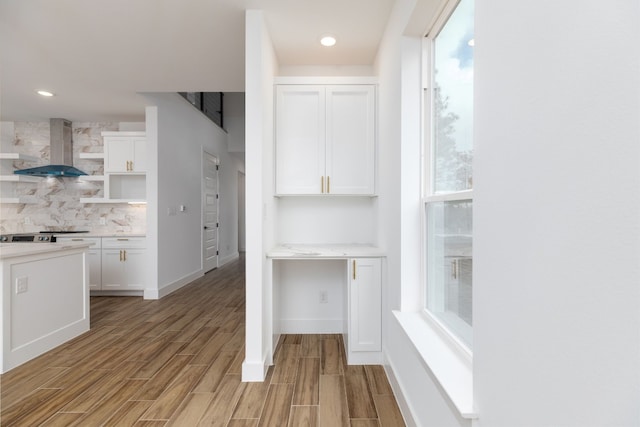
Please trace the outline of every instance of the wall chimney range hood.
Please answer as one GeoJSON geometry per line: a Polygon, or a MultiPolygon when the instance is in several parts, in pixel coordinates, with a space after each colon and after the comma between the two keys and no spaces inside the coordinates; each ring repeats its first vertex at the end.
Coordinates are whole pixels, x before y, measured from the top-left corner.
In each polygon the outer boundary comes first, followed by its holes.
{"type": "Polygon", "coordinates": [[[86,173],[72,166],[73,155],[72,146],[72,130],[71,121],[64,119],[50,119],[50,165],[25,169],[15,170],[13,174],[41,177],[76,177],[86,175],[86,173]]]}

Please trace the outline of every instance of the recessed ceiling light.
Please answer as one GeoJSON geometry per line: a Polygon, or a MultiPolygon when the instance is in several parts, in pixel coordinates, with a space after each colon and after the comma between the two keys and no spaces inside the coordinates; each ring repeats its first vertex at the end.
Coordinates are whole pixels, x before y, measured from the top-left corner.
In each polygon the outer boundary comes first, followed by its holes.
{"type": "Polygon", "coordinates": [[[42,96],[47,97],[51,97],[55,94],[49,91],[43,90],[38,90],[37,93],[42,96]]]}
{"type": "Polygon", "coordinates": [[[330,35],[325,35],[321,37],[320,42],[323,46],[328,47],[334,46],[336,43],[336,39],[334,36],[330,35]]]}

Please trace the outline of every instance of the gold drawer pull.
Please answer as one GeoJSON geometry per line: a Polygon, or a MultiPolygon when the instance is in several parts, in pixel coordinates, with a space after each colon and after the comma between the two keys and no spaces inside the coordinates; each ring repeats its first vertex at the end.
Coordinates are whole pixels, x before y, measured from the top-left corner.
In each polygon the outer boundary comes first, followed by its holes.
{"type": "Polygon", "coordinates": [[[327,193],[330,193],[330,178],[331,177],[327,176],[327,193]]]}
{"type": "Polygon", "coordinates": [[[351,262],[353,263],[352,265],[353,269],[352,267],[353,275],[353,280],[356,280],[356,261],[354,260],[351,262]]]}

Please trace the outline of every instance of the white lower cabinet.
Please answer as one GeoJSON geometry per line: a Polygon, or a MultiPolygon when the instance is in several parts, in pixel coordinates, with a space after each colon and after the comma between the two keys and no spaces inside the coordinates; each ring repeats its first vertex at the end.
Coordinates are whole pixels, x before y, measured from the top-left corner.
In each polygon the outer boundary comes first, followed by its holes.
{"type": "Polygon", "coordinates": [[[89,288],[91,291],[96,290],[101,290],[102,286],[102,265],[101,256],[102,238],[98,237],[84,237],[80,238],[62,237],[56,237],[56,241],[61,243],[68,242],[89,242],[93,245],[88,249],[87,256],[89,267],[89,288]]]}
{"type": "Polygon", "coordinates": [[[348,364],[373,363],[378,363],[381,353],[381,258],[353,258],[348,260],[348,270],[349,274],[347,296],[347,319],[345,343],[347,350],[348,364]]]}
{"type": "Polygon", "coordinates": [[[79,238],[63,237],[56,237],[57,242],[85,241],[94,243],[88,250],[88,260],[90,272],[90,291],[137,291],[144,290],[145,284],[145,265],[146,237],[83,237],[79,238]]]}
{"type": "Polygon", "coordinates": [[[119,291],[140,290],[144,290],[145,274],[145,238],[137,237],[133,238],[103,238],[102,247],[102,291],[119,291]]]}

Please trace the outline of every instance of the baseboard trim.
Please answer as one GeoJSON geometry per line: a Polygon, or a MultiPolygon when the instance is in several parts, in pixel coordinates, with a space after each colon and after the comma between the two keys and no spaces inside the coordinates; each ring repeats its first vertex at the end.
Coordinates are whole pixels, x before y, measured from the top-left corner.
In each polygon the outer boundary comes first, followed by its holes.
{"type": "Polygon", "coordinates": [[[202,268],[196,271],[158,289],[144,289],[144,299],[159,299],[164,297],[172,293],[195,280],[203,276],[202,268]]]}
{"type": "Polygon", "coordinates": [[[262,363],[256,363],[248,362],[245,360],[242,364],[242,382],[264,382],[267,372],[269,366],[264,359],[262,363]]]}
{"type": "Polygon", "coordinates": [[[383,352],[384,358],[383,366],[394,395],[399,407],[401,413],[404,419],[405,423],[408,427],[415,427],[417,424],[414,418],[409,404],[404,395],[402,387],[395,374],[393,363],[388,357],[388,353],[385,351],[383,352]]]}
{"type": "Polygon", "coordinates": [[[235,252],[228,255],[222,258],[219,258],[218,264],[218,268],[223,266],[226,264],[239,258],[240,255],[239,252],[235,252]]]}

